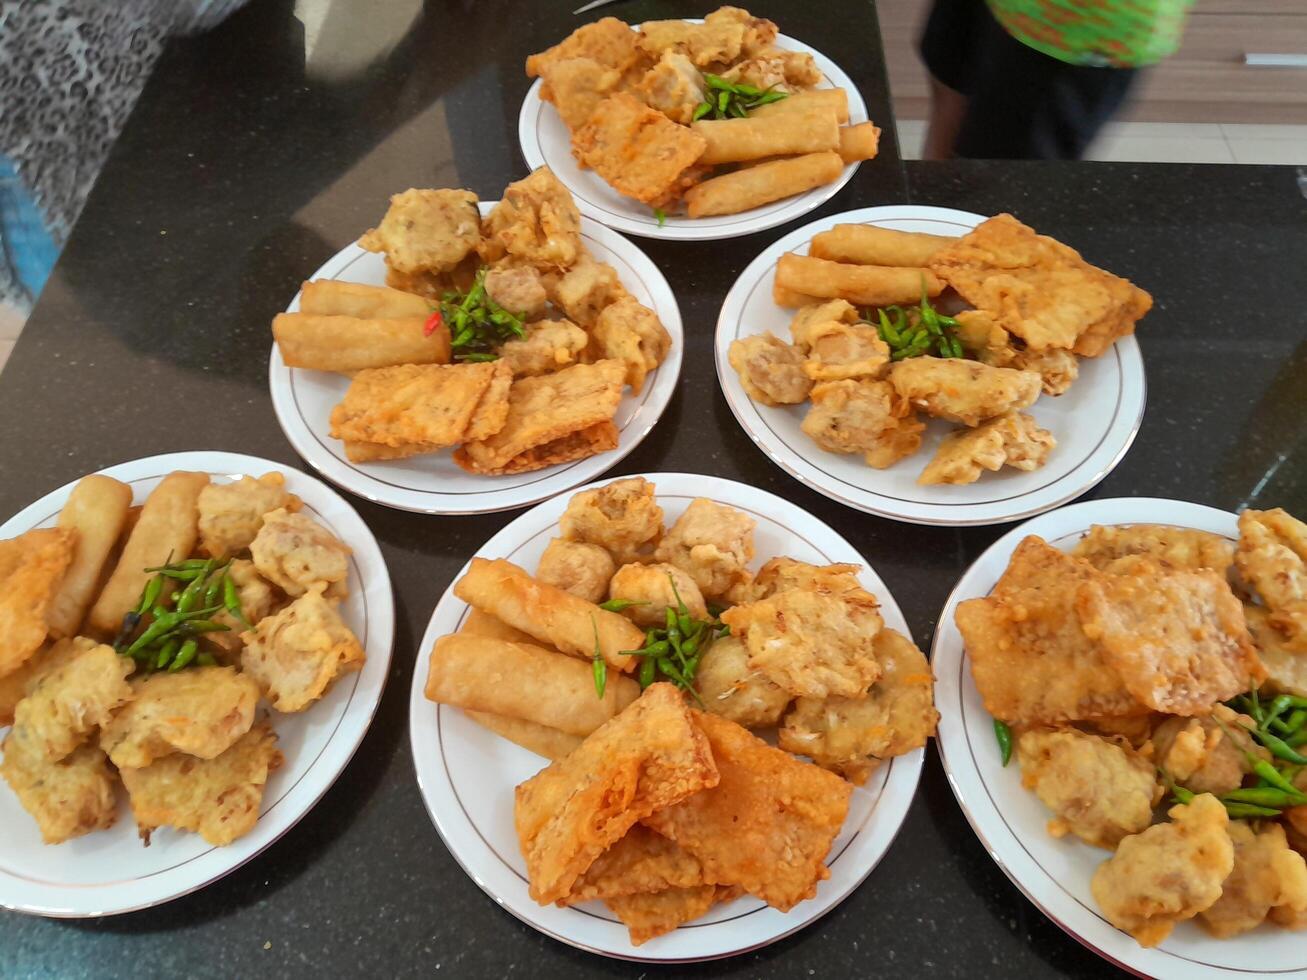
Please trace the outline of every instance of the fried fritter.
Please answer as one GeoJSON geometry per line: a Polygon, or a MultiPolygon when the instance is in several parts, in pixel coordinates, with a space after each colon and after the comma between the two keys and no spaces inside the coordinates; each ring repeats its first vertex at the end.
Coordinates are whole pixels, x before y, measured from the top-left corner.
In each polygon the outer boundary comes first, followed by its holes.
{"type": "Polygon", "coordinates": [[[944,438],[931,461],[918,477],[918,483],[925,485],[940,484],[966,485],[975,482],[984,470],[998,471],[1004,464],[1023,471],[1031,471],[1043,466],[1056,443],[1051,433],[1037,425],[1032,417],[1020,412],[1010,411],[980,424],[977,428],[954,431],[944,438]]]}
{"type": "Polygon", "coordinates": [[[125,769],[121,772],[141,838],[148,844],[152,832],[162,825],[199,833],[206,843],[223,847],[250,832],[257,822],[268,775],[285,761],[276,745],[277,735],[265,721],[255,725],[222,754],[207,760],[181,754],[168,755],[143,768],[125,769]]]}
{"type": "Polygon", "coordinates": [[[260,692],[254,680],[229,667],[198,667],[179,672],[158,672],[132,683],[134,698],[101,727],[100,745],[119,769],[147,767],[154,760],[178,752],[210,760],[224,752],[251,728],[260,692]]]}
{"type": "Polygon", "coordinates": [[[566,58],[551,62],[540,71],[543,83],[539,93],[542,100],[553,104],[569,131],[574,131],[585,123],[604,99],[622,85],[623,73],[589,58],[566,58]]]}
{"type": "Polygon", "coordinates": [[[494,263],[507,255],[544,271],[569,268],[585,251],[580,235],[580,215],[572,195],[548,167],[540,167],[525,178],[508,185],[501,200],[486,217],[484,225],[485,238],[479,251],[483,262],[494,263]]]}
{"type": "Polygon", "coordinates": [[[601,487],[576,493],[570,499],[560,521],[560,532],[564,538],[598,545],[608,551],[618,565],[652,560],[656,546],[664,534],[663,512],[657,503],[655,485],[641,477],[631,477],[613,481],[601,487]]]}
{"type": "Polygon", "coordinates": [[[804,373],[814,381],[825,381],[851,379],[878,379],[884,375],[890,362],[890,350],[875,328],[864,324],[848,324],[829,321],[818,325],[804,334],[802,342],[809,352],[803,364],[804,373]]]}
{"type": "Polygon", "coordinates": [[[635,394],[639,394],[648,374],[657,368],[669,351],[672,343],[670,335],[654,311],[629,296],[610,304],[601,311],[592,330],[594,347],[599,357],[618,359],[626,365],[626,382],[635,394]]]}
{"type": "Polygon", "coordinates": [[[526,325],[526,337],[505,342],[501,347],[499,363],[506,365],[515,378],[548,374],[579,361],[589,342],[586,332],[571,322],[564,320],[540,320],[526,325]]]}
{"type": "Polygon", "coordinates": [[[20,745],[24,753],[34,758],[54,762],[66,757],[92,734],[96,727],[105,724],[116,710],[134,695],[126,679],[135,668],[132,659],[118,654],[112,647],[83,638],[57,641],[51,653],[60,663],[40,679],[16,706],[10,743],[20,745]]]}
{"type": "Polygon", "coordinates": [[[262,619],[255,628],[242,634],[241,666],[245,675],[252,678],[274,709],[288,713],[302,711],[319,699],[341,675],[360,669],[367,658],[358,639],[341,618],[333,603],[324,598],[321,584],[314,586],[277,614],[262,619]]]}
{"type": "Polygon", "coordinates": [[[755,597],[761,599],[782,592],[798,589],[836,594],[862,590],[857,576],[862,566],[855,564],[841,563],[818,566],[796,560],[786,556],[777,556],[765,563],[759,571],[754,581],[755,597]]]}
{"type": "Polygon", "coordinates": [[[1047,825],[1049,834],[1059,838],[1069,833],[1094,846],[1113,850],[1124,837],[1144,830],[1152,822],[1153,808],[1163,793],[1153,763],[1126,745],[1073,729],[1031,729],[1020,734],[1015,751],[1021,768],[1023,786],[1032,790],[1054,815],[1047,825]]]}
{"type": "Polygon", "coordinates": [[[609,583],[616,570],[616,564],[606,550],[596,545],[554,537],[549,543],[539,561],[535,577],[539,581],[571,593],[594,603],[601,603],[608,594],[609,583]]]}
{"type": "Polygon", "coordinates": [[[694,579],[704,597],[713,599],[730,596],[732,590],[748,584],[751,579],[747,566],[754,556],[753,536],[756,522],[742,511],[705,498],[695,498],[659,543],[655,552],[656,559],[679,567],[694,579]]]}
{"type": "Polygon", "coordinates": [[[1239,694],[1266,677],[1246,630],[1242,607],[1223,576],[1209,570],[1174,570],[1140,557],[1137,568],[1131,574],[1112,574],[1085,581],[1077,590],[1076,609],[1087,637],[1102,644],[1105,658],[1137,700],[1156,710],[1179,715],[1206,714],[1214,704],[1239,694]]]}
{"type": "Polygon", "coordinates": [[[1235,565],[1244,581],[1255,591],[1269,611],[1269,621],[1279,629],[1291,648],[1301,653],[1307,653],[1307,525],[1280,508],[1264,511],[1246,510],[1240,514],[1238,523],[1240,536],[1235,555],[1235,565]]]}
{"type": "Polygon", "coordinates": [[[1227,832],[1228,818],[1224,806],[1211,794],[1200,794],[1189,805],[1178,805],[1170,809],[1171,822],[1158,824],[1122,840],[1115,855],[1098,867],[1091,881],[1091,890],[1102,912],[1113,925],[1131,934],[1142,947],[1155,947],[1168,936],[1176,924],[1210,908],[1221,896],[1222,884],[1234,867],[1234,847],[1227,832]]]}
{"type": "Polygon", "coordinates": [[[664,891],[669,888],[688,888],[704,884],[703,873],[698,861],[669,839],[637,823],[624,836],[596,858],[587,871],[577,879],[569,895],[558,904],[570,905],[585,901],[664,891]]]}
{"type": "Polygon", "coordinates": [[[1152,735],[1154,763],[1173,780],[1196,793],[1222,794],[1241,787],[1245,775],[1252,770],[1246,758],[1248,754],[1269,761],[1271,756],[1243,730],[1254,725],[1253,720],[1222,705],[1216,705],[1211,716],[1189,718],[1169,716],[1157,726],[1152,735]]]}
{"type": "Polygon", "coordinates": [[[284,475],[271,471],[257,479],[243,475],[239,480],[228,483],[211,482],[200,491],[198,502],[200,544],[203,552],[222,561],[248,548],[261,528],[265,514],[283,508],[292,511],[298,510],[300,502],[296,496],[286,491],[284,475]]]}
{"type": "Polygon", "coordinates": [[[812,381],[803,370],[804,359],[802,353],[797,347],[786,344],[769,332],[747,336],[733,341],[728,350],[728,361],[738,375],[742,388],[750,399],[772,407],[789,404],[799,404],[807,399],[812,388],[812,381]]]}
{"type": "Polygon", "coordinates": [[[1033,404],[1041,392],[1040,376],[1033,372],[993,367],[970,360],[921,356],[902,360],[890,369],[888,377],[899,396],[931,416],[975,427],[983,421],[1033,404]]]}
{"type": "Polygon", "coordinates": [[[720,17],[712,20],[706,18],[702,24],[679,20],[644,21],[640,26],[640,45],[644,51],[656,57],[669,50],[682,52],[699,68],[735,61],[740,55],[745,35],[745,23],[730,17],[720,17]]]}
{"type": "Polygon", "coordinates": [[[705,914],[718,901],[719,886],[701,884],[689,887],[675,887],[653,892],[609,897],[606,901],[610,909],[628,928],[630,942],[634,947],[671,931],[705,914]]]}
{"type": "Polygon", "coordinates": [[[1264,607],[1245,604],[1244,609],[1245,618],[1252,641],[1267,672],[1266,687],[1275,692],[1307,697],[1307,651],[1295,649],[1282,632],[1271,620],[1270,614],[1264,607]]]}
{"type": "Polygon", "coordinates": [[[607,592],[612,599],[626,600],[643,604],[629,606],[621,612],[638,625],[646,628],[665,625],[666,608],[677,608],[678,598],[685,603],[691,617],[700,620],[708,619],[706,603],[697,584],[688,572],[674,565],[661,562],[652,564],[630,563],[621,566],[612,577],[607,592]]]}
{"type": "Polygon", "coordinates": [[[1220,898],[1199,915],[1199,923],[1216,938],[1227,938],[1253,929],[1265,921],[1272,909],[1280,907],[1287,913],[1299,915],[1307,911],[1307,865],[1302,856],[1288,846],[1284,829],[1275,823],[1262,822],[1256,832],[1246,821],[1230,821],[1227,829],[1234,848],[1234,868],[1223,884],[1220,898]]]}
{"type": "Polygon", "coordinates": [[[0,677],[16,670],[41,647],[48,632],[47,613],[72,558],[77,536],[74,532],[60,528],[44,528],[29,531],[13,539],[0,540],[0,638],[0,677]]]}
{"type": "Polygon", "coordinates": [[[410,189],[390,198],[389,208],[378,227],[367,232],[358,240],[359,246],[369,251],[385,253],[387,266],[403,274],[449,271],[476,248],[481,239],[481,221],[477,197],[472,191],[445,189],[410,189]]]}
{"type": "Polygon", "coordinates": [[[860,786],[878,762],[923,747],[934,732],[939,716],[933,704],[933,676],[927,659],[911,640],[894,630],[883,629],[875,636],[874,651],[882,673],[863,697],[798,698],[780,730],[778,744],[787,751],[808,756],[819,765],[844,776],[860,786]]]}
{"type": "Polygon", "coordinates": [[[255,626],[270,613],[277,598],[271,585],[259,575],[252,561],[237,559],[230,563],[227,572],[236,588],[244,622],[225,609],[212,616],[212,621],[228,627],[228,631],[216,631],[204,634],[201,641],[216,652],[220,661],[231,664],[236,662],[243,644],[241,632],[251,626],[255,626]]]}
{"type": "Polygon", "coordinates": [[[504,263],[490,268],[485,275],[484,284],[487,296],[502,307],[527,320],[532,320],[544,313],[548,300],[547,290],[540,272],[532,266],[515,264],[515,259],[507,259],[504,263]]]}
{"type": "Polygon", "coordinates": [[[1234,545],[1218,535],[1192,529],[1153,524],[1115,526],[1093,525],[1072,550],[1072,554],[1101,569],[1118,558],[1142,555],[1177,569],[1196,569],[1209,568],[1225,576],[1234,559],[1234,545]]]}
{"type": "Polygon", "coordinates": [[[102,751],[90,745],[83,745],[58,763],[28,754],[16,744],[12,731],[3,744],[4,757],[0,762],[0,772],[24,808],[35,819],[45,844],[57,844],[114,825],[117,811],[113,774],[102,751]]]}
{"type": "Polygon", "coordinates": [[[549,284],[551,300],[564,311],[569,319],[587,329],[593,328],[603,310],[630,295],[622,284],[616,270],[609,264],[595,260],[588,254],[583,254],[561,277],[549,284]]]}
{"type": "Polygon", "coordinates": [[[639,34],[624,22],[613,17],[605,17],[597,21],[581,26],[560,43],[542,52],[529,56],[526,61],[526,75],[531,78],[541,76],[551,64],[567,59],[586,58],[623,73],[640,59],[639,34]]]}
{"type": "Polygon", "coordinates": [[[541,904],[553,903],[569,895],[578,878],[637,822],[717,784],[719,776],[707,738],[692,719],[681,693],[669,684],[655,683],[617,716],[598,728],[571,755],[554,763],[516,788],[514,822],[527,867],[531,897],[541,904]]]}
{"type": "Polygon", "coordinates": [[[766,744],[737,724],[714,715],[695,712],[695,721],[706,736],[721,779],[714,788],[697,793],[675,805],[661,808],[644,819],[646,825],[673,840],[702,863],[707,881],[738,886],[783,912],[815,894],[818,883],[830,875],[823,861],[843,824],[853,788],[844,780],[766,744]]]}
{"type": "Polygon", "coordinates": [[[811,391],[811,407],[801,425],[802,431],[825,450],[843,454],[862,453],[867,464],[875,468],[885,468],[918,451],[924,425],[918,421],[906,401],[898,397],[890,382],[842,380],[817,383],[811,391]]]}
{"type": "Polygon", "coordinates": [[[1078,358],[1071,351],[1052,347],[1036,350],[1014,344],[1008,332],[998,325],[989,314],[979,310],[968,310],[956,314],[956,336],[966,351],[984,364],[1040,373],[1043,393],[1056,396],[1065,393],[1079,376],[1078,358]]]}
{"type": "Polygon", "coordinates": [[[347,581],[351,549],[320,524],[307,515],[280,509],[266,514],[263,525],[251,546],[253,563],[259,574],[292,597],[298,597],[317,585],[323,585],[330,596],[343,597],[348,594],[347,581]]]}
{"type": "Polygon", "coordinates": [[[747,9],[733,6],[721,6],[705,16],[705,22],[714,25],[724,22],[734,21],[740,23],[744,29],[741,50],[743,56],[751,57],[771,49],[779,33],[778,24],[768,19],[752,15],[747,9]]]}
{"type": "Polygon", "coordinates": [[[669,50],[664,52],[656,64],[644,75],[636,89],[638,95],[652,108],[661,112],[674,122],[683,125],[690,125],[696,107],[705,100],[705,86],[702,74],[689,58],[676,51],[669,50]]]}
{"type": "Polygon", "coordinates": [[[702,656],[695,677],[695,687],[706,710],[747,728],[765,728],[777,724],[791,701],[791,695],[748,664],[748,649],[742,640],[735,636],[726,636],[714,641],[702,656]]]}

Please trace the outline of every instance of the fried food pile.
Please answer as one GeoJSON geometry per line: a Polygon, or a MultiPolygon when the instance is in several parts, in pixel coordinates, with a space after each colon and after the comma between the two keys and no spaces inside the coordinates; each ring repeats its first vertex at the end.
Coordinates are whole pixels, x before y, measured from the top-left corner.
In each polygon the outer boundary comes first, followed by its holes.
{"type": "Polygon", "coordinates": [[[1010,731],[1024,786],[1034,792],[1051,814],[1047,831],[1114,852],[1092,877],[1092,892],[1106,918],[1146,947],[1160,944],[1178,923],[1193,918],[1215,938],[1234,937],[1268,921],[1293,930],[1307,926],[1307,760],[1299,750],[1307,744],[1307,646],[1297,631],[1295,582],[1307,582],[1307,526],[1281,509],[1241,513],[1237,543],[1207,532],[1161,525],[1093,526],[1067,554],[1032,535],[1021,542],[990,596],[961,602],[956,612],[977,687],[1003,738],[1010,731]]]}
{"type": "Polygon", "coordinates": [[[409,190],[393,196],[382,222],[359,240],[363,248],[385,254],[387,288],[332,281],[304,283],[299,312],[279,314],[273,321],[274,336],[287,366],[349,374],[353,382],[330,417],[330,430],[352,462],[395,461],[454,448],[453,460],[470,473],[492,475],[519,473],[577,460],[616,448],[620,436],[614,420],[626,387],[636,395],[670,350],[671,337],[655,313],[630,296],[615,269],[590,255],[580,235],[580,216],[571,195],[546,167],[509,186],[483,222],[475,195],[465,190],[409,190]]]}
{"type": "Polygon", "coordinates": [[[678,20],[646,21],[637,29],[611,16],[579,28],[560,43],[526,59],[526,74],[542,80],[540,98],[553,104],[572,136],[572,153],[581,166],[592,169],[619,193],[659,210],[676,208],[682,201],[690,218],[738,213],[838,180],[846,165],[876,156],[880,130],[869,122],[850,126],[847,95],[843,89],[817,87],[824,79],[811,54],[776,47],[777,24],[728,5],[709,13],[702,24],[678,20]]]}
{"type": "Polygon", "coordinates": [[[207,473],[172,472],[137,506],[130,486],[100,474],[87,476],[76,485],[53,527],[38,529],[0,543],[0,631],[8,639],[0,666],[0,724],[12,725],[3,741],[0,774],[38,825],[44,841],[53,845],[114,825],[118,813],[116,786],[122,781],[143,842],[161,826],[197,833],[215,847],[228,844],[251,831],[258,819],[267,778],[283,761],[272,722],[276,712],[306,711],[345,673],[360,669],[366,654],[336,608],[348,592],[349,547],[307,514],[279,472],[216,483],[207,473]],[[273,711],[258,710],[265,699],[273,711]]]}
{"type": "Polygon", "coordinates": [[[729,348],[729,360],[749,398],[770,407],[811,403],[801,429],[825,451],[860,455],[873,468],[888,468],[919,450],[925,426],[919,415],[961,425],[945,436],[917,480],[924,485],[964,485],[1005,467],[1031,472],[1045,464],[1057,441],[1025,411],[1042,395],[1063,395],[1079,375],[1078,358],[1101,356],[1150,309],[1151,297],[1133,284],[1087,263],[1072,249],[1001,213],[960,238],[904,232],[865,225],[839,225],[812,238],[808,255],[785,254],[776,268],[773,297],[778,305],[797,309],[790,326],[790,343],[767,332],[738,338],[729,348]],[[947,317],[932,303],[969,308],[947,317]]]}
{"type": "Polygon", "coordinates": [[[515,820],[534,899],[568,905],[601,898],[626,925],[636,946],[747,892],[784,912],[815,893],[829,848],[842,827],[853,785],[863,785],[880,761],[923,747],[937,724],[930,665],[910,639],[884,626],[877,600],[859,585],[857,564],[816,565],[777,556],[756,567],[753,517],[707,498],[694,499],[668,528],[653,483],[633,476],[573,494],[534,575],[507,561],[474,559],[453,592],[471,607],[458,633],[439,638],[431,651],[425,693],[433,701],[462,708],[479,724],[554,762],[517,789],[515,820]],[[780,748],[773,748],[748,729],[775,731],[780,748]]]}

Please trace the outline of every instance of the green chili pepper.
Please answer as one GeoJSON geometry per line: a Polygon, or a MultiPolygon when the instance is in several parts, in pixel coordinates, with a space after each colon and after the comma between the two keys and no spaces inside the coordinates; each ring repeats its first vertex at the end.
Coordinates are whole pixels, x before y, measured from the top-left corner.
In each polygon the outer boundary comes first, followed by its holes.
{"type": "Polygon", "coordinates": [[[200,652],[196,659],[196,664],[199,666],[216,666],[216,660],[212,654],[207,652],[200,652]]]}
{"type": "Polygon", "coordinates": [[[1259,726],[1263,724],[1265,716],[1259,699],[1257,687],[1254,687],[1245,698],[1251,715],[1259,726]]]}
{"type": "Polygon", "coordinates": [[[712,111],[712,105],[706,101],[698,104],[695,109],[692,115],[692,122],[697,121],[712,111]]]}
{"type": "Polygon", "coordinates": [[[156,604],[164,586],[165,576],[157,575],[149,581],[143,590],[141,598],[135,611],[139,617],[156,604]]]}
{"type": "Polygon", "coordinates": [[[175,672],[180,670],[189,664],[195,657],[198,651],[198,643],[193,639],[187,639],[180,647],[176,657],[168,668],[169,672],[175,672]]]}
{"type": "Polygon", "coordinates": [[[665,226],[667,217],[665,210],[661,208],[655,208],[653,213],[657,222],[657,226],[661,228],[665,226]]]}
{"type": "Polygon", "coordinates": [[[594,645],[592,667],[596,691],[600,700],[605,696],[607,667],[602,655],[601,647],[596,618],[592,612],[591,617],[594,634],[594,645]]]}
{"type": "Polygon", "coordinates": [[[1234,819],[1242,819],[1258,817],[1277,817],[1281,815],[1281,811],[1267,807],[1258,806],[1251,804],[1229,802],[1224,804],[1228,816],[1234,819]]]}
{"type": "Polygon", "coordinates": [[[221,632],[230,631],[231,627],[227,625],[207,620],[187,620],[178,629],[179,633],[187,635],[196,635],[211,632],[221,632]]]}
{"type": "Polygon", "coordinates": [[[635,606],[649,605],[649,601],[639,600],[615,599],[609,599],[599,605],[599,608],[608,611],[618,613],[630,607],[635,606]]]}
{"type": "Polygon", "coordinates": [[[1297,748],[1307,744],[1307,727],[1303,727],[1290,735],[1285,739],[1285,743],[1292,747],[1297,748]]]}
{"type": "Polygon", "coordinates": [[[162,669],[167,667],[173,660],[179,648],[181,641],[179,638],[173,637],[166,640],[161,647],[154,659],[153,666],[157,669],[162,669]]]}
{"type": "Polygon", "coordinates": [[[995,734],[999,749],[1002,767],[1006,767],[1010,761],[1013,749],[1013,737],[1010,727],[1004,722],[995,717],[993,724],[995,734]]]}
{"type": "Polygon", "coordinates": [[[1276,757],[1300,765],[1307,765],[1307,758],[1283,740],[1271,733],[1260,729],[1245,729],[1276,757]]]}
{"type": "Polygon", "coordinates": [[[645,658],[641,664],[639,674],[639,682],[641,689],[647,688],[654,680],[656,667],[654,659],[649,658],[645,658]]]}
{"type": "MultiPolygon", "coordinates": [[[[1252,769],[1253,773],[1270,785],[1285,792],[1301,795],[1296,787],[1274,766],[1264,760],[1257,760],[1252,769]]],[[[1303,802],[1307,802],[1306,797],[1303,802]]]]}
{"type": "Polygon", "coordinates": [[[1289,695],[1279,695],[1273,699],[1265,709],[1265,719],[1263,723],[1263,727],[1268,727],[1273,723],[1287,710],[1291,707],[1292,697],[1289,695]]]}
{"type": "Polygon", "coordinates": [[[1295,708],[1285,720],[1284,723],[1287,729],[1286,734],[1293,734],[1303,727],[1307,722],[1307,708],[1295,708]]]}
{"type": "Polygon", "coordinates": [[[225,610],[249,630],[251,624],[245,619],[237,587],[229,572],[222,577],[223,603],[225,610]]]}
{"type": "Polygon", "coordinates": [[[177,602],[176,609],[177,613],[186,613],[192,610],[199,601],[202,595],[205,582],[212,569],[212,561],[206,563],[201,575],[192,581],[182,593],[177,602]]]}
{"type": "Polygon", "coordinates": [[[1178,803],[1185,805],[1192,803],[1195,798],[1195,794],[1184,787],[1172,783],[1171,788],[1173,796],[1178,803]]]}
{"type": "Polygon", "coordinates": [[[1253,804],[1261,806],[1280,808],[1307,805],[1307,797],[1297,792],[1287,792],[1281,789],[1265,787],[1241,788],[1227,792],[1219,798],[1223,801],[1253,804]]]}
{"type": "Polygon", "coordinates": [[[699,639],[696,637],[692,637],[681,643],[681,652],[687,660],[692,659],[699,649],[699,639]]]}

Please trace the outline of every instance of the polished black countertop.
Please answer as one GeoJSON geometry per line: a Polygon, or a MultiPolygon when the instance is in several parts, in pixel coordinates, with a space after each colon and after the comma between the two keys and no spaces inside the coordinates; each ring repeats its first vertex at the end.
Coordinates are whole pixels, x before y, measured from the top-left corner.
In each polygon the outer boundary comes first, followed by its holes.
{"type": "MultiPolygon", "coordinates": [[[[307,275],[382,214],[388,194],[412,186],[464,186],[491,200],[526,170],[515,140],[524,58],[580,24],[567,3],[448,2],[324,3],[258,0],[211,34],[170,44],[99,181],[0,382],[0,519],[86,471],[154,453],[206,448],[251,453],[303,467],[278,428],[267,392],[268,324],[307,275]]],[[[1134,449],[1090,496],[1169,496],[1227,508],[1269,504],[1307,511],[1307,329],[1307,206],[1290,167],[997,163],[903,164],[888,124],[880,155],[813,217],[862,206],[913,202],[1016,215],[1151,290],[1157,303],[1139,332],[1148,374],[1148,408],[1134,449]]],[[[312,812],[259,858],[203,891],[150,911],[77,923],[0,913],[0,977],[412,975],[576,977],[670,973],[581,953],[535,932],[498,908],[454,862],[430,823],[418,793],[408,744],[407,700],[420,638],[435,601],[468,556],[516,513],[460,518],[417,517],[350,498],[379,539],[395,584],[398,619],[391,676],[375,722],[350,766],[312,812]]],[[[971,831],[931,750],[917,798],[895,843],[865,884],[819,923],[760,952],[674,973],[749,977],[860,976],[1103,976],[1112,970],[1042,915],[1002,874],[971,831]]],[[[799,485],[767,460],[737,425],[715,382],[711,338],[721,300],[743,266],[790,225],[744,239],[695,245],[638,240],[672,282],[686,325],[681,386],[654,433],[612,472],[691,471],[747,481],[798,503],[848,537],[889,583],[921,646],[928,647],[939,609],[964,568],[1007,527],[948,530],[900,524],[849,510],[799,485]]],[[[876,122],[891,123],[876,15],[871,3],[774,3],[749,4],[837,61],[856,81],[876,122]]],[[[636,0],[605,9],[625,19],[702,15],[710,5],[636,0]]]]}

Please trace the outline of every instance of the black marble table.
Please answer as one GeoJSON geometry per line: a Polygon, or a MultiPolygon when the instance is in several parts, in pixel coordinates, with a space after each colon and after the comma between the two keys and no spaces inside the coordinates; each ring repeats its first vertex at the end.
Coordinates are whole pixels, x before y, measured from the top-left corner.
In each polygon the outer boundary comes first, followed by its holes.
{"type": "MultiPolygon", "coordinates": [[[[0,381],[0,518],[84,472],[143,455],[202,448],[248,452],[302,467],[277,426],[267,392],[268,323],[305,276],[382,214],[388,193],[410,186],[466,186],[491,199],[526,170],[515,141],[517,111],[527,87],[521,60],[579,24],[566,2],[258,0],[211,34],[170,44],[112,157],[0,381]]],[[[855,79],[875,120],[887,126],[881,154],[815,216],[875,204],[921,202],[990,213],[1006,209],[1150,289],[1158,303],[1139,333],[1148,372],[1149,406],[1135,448],[1091,496],[1167,495],[1227,508],[1271,504],[1307,511],[1307,382],[1307,207],[1290,167],[976,163],[904,164],[897,156],[875,12],[871,3],[774,3],[750,4],[830,56],[855,79]]],[[[421,634],[436,600],[468,555],[515,514],[450,519],[413,516],[352,500],[381,542],[395,585],[398,620],[391,677],[375,722],[352,763],[311,814],[259,858],[203,891],[149,912],[75,923],[0,913],[0,977],[413,975],[432,976],[633,976],[673,972],[601,959],[546,939],[498,908],[456,865],[429,822],[417,790],[407,738],[407,699],[421,634]]],[[[674,973],[750,977],[861,976],[1104,976],[1112,971],[1028,903],[982,849],[953,798],[933,750],[908,819],[889,853],[864,885],[819,923],[763,951],[674,973]]],[[[746,481],[797,502],[853,541],[891,586],[921,646],[928,646],[940,606],[963,569],[1006,527],[954,530],[904,525],[850,511],[799,485],[766,460],[737,425],[716,385],[710,347],[718,307],[736,274],[787,226],[744,239],[698,245],[641,241],[678,293],[687,335],[681,387],[654,433],[613,472],[692,471],[746,481]]],[[[625,19],[702,15],[704,4],[635,0],[610,8],[625,19]]]]}

